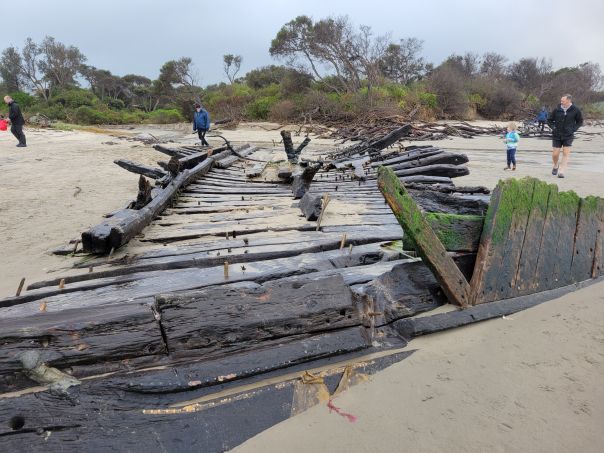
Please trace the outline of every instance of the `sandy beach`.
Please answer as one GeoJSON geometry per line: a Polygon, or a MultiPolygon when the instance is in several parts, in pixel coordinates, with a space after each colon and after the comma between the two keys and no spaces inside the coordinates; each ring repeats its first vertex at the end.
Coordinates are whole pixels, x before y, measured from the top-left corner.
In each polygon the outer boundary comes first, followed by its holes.
{"type": "MultiPolygon", "coordinates": [[[[319,405],[262,433],[235,450],[243,452],[298,451],[362,452],[366,451],[477,452],[533,452],[600,451],[601,427],[604,420],[604,390],[601,385],[604,375],[604,281],[513,316],[414,340],[407,347],[418,350],[409,358],[373,376],[370,380],[349,390],[336,399],[337,406],[359,418],[354,424],[319,405]]],[[[104,214],[123,207],[136,195],[138,177],[113,164],[114,159],[123,158],[152,165],[163,156],[134,138],[139,134],[150,133],[159,138],[194,144],[189,125],[119,128],[96,132],[26,129],[28,148],[16,148],[11,133],[0,133],[0,167],[3,176],[0,185],[0,243],[3,251],[0,266],[0,297],[13,296],[22,276],[29,283],[55,276],[73,263],[74,258],[51,255],[50,251],[80,237],[81,232],[101,221],[104,214]]],[[[432,143],[442,148],[468,154],[471,174],[455,181],[459,185],[484,185],[492,189],[500,178],[531,176],[558,183],[561,190],[574,190],[580,195],[604,195],[604,135],[587,135],[576,139],[567,179],[555,179],[551,176],[550,141],[536,138],[523,139],[517,153],[518,171],[504,171],[505,152],[501,137],[482,137],[470,139],[453,138],[432,143]]],[[[236,144],[247,142],[281,150],[276,124],[242,124],[238,129],[219,132],[236,144]]],[[[309,150],[327,151],[338,146],[332,140],[313,138],[309,150]]],[[[587,132],[604,132],[603,128],[586,127],[587,132]]],[[[210,144],[219,145],[223,140],[210,137],[210,144]]]]}

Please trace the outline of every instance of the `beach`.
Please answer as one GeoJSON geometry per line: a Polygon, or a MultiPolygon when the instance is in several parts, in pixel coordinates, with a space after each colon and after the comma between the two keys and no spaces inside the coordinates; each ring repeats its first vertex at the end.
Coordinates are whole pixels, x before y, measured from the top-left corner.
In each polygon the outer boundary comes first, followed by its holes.
{"type": "MultiPolygon", "coordinates": [[[[358,418],[352,423],[321,405],[272,427],[234,450],[240,452],[302,451],[359,452],[391,451],[450,452],[529,452],[600,451],[601,427],[604,420],[604,390],[601,385],[604,368],[604,281],[518,314],[412,340],[407,348],[415,353],[333,399],[336,406],[358,418]]],[[[81,232],[101,222],[105,214],[124,207],[137,195],[138,176],[122,169],[112,162],[121,158],[156,166],[156,160],[168,160],[139,139],[151,134],[159,139],[193,144],[196,140],[188,125],[146,126],[87,130],[26,129],[28,148],[16,148],[14,138],[8,133],[0,133],[0,167],[3,176],[0,185],[0,234],[2,250],[0,297],[13,296],[22,277],[29,283],[56,277],[72,266],[74,257],[53,255],[50,251],[80,237],[81,232]]],[[[550,140],[535,138],[522,139],[517,153],[518,170],[505,172],[505,148],[501,137],[452,138],[435,142],[403,142],[407,144],[429,144],[469,155],[470,175],[455,180],[456,185],[483,185],[492,189],[501,178],[531,176],[559,184],[560,190],[574,190],[581,196],[604,194],[604,135],[581,135],[576,141],[566,179],[551,176],[550,140]]],[[[237,129],[217,131],[235,144],[249,143],[282,151],[277,124],[241,124],[237,129]]],[[[309,150],[327,152],[343,145],[313,136],[309,150]]],[[[585,127],[588,133],[604,132],[603,128],[585,127]]],[[[221,145],[222,139],[209,137],[210,144],[221,145]]],[[[301,141],[302,136],[294,136],[294,143],[301,141]]]]}

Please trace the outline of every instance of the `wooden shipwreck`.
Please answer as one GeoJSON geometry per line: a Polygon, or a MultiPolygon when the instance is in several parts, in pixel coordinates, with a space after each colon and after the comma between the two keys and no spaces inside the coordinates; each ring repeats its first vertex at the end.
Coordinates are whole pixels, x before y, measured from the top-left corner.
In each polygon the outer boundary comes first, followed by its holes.
{"type": "Polygon", "coordinates": [[[403,348],[411,337],[519,311],[603,276],[604,200],[593,197],[582,198],[535,179],[501,181],[490,197],[484,187],[456,187],[450,178],[468,174],[467,156],[431,147],[390,148],[410,131],[406,125],[378,139],[365,141],[326,157],[317,150],[294,149],[291,136],[284,135],[288,161],[272,162],[270,151],[247,145],[239,148],[156,147],[171,158],[156,168],[121,160],[116,164],[157,181],[154,187],[142,176],[137,200],[84,233],[80,242],[66,249],[80,259],[61,278],[33,283],[20,295],[0,300],[0,441],[7,451],[56,451],[66,446],[79,451],[225,451],[264,429],[347,386],[355,373],[368,374],[404,358],[412,352],[403,348]],[[444,313],[426,313],[445,305],[451,309],[444,313]],[[367,355],[379,351],[392,351],[378,359],[367,355]]]}

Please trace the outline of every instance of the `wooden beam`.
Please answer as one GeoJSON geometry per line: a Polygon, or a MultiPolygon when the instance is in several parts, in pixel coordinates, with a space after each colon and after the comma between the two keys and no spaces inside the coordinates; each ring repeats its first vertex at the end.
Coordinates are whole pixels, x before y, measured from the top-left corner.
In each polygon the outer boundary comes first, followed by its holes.
{"type": "Polygon", "coordinates": [[[113,162],[123,168],[131,172],[145,176],[154,179],[158,179],[163,177],[168,174],[164,171],[157,168],[123,159],[118,159],[113,162]]]}
{"type": "Polygon", "coordinates": [[[466,279],[447,252],[439,239],[434,232],[418,206],[400,182],[392,170],[381,166],[378,171],[378,187],[401,225],[417,246],[418,252],[426,264],[432,271],[447,297],[451,302],[464,307],[469,303],[470,288],[466,279]]]}

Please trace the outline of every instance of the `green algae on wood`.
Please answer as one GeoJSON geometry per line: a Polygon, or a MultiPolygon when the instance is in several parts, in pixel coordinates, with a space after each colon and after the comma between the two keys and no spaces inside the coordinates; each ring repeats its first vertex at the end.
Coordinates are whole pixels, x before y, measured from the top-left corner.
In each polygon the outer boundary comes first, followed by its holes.
{"type": "Polygon", "coordinates": [[[461,306],[467,306],[469,299],[469,284],[450,256],[424,216],[420,209],[401,183],[393,171],[385,167],[380,167],[378,171],[378,186],[400,224],[416,245],[418,253],[437,279],[449,301],[461,306]]]}

